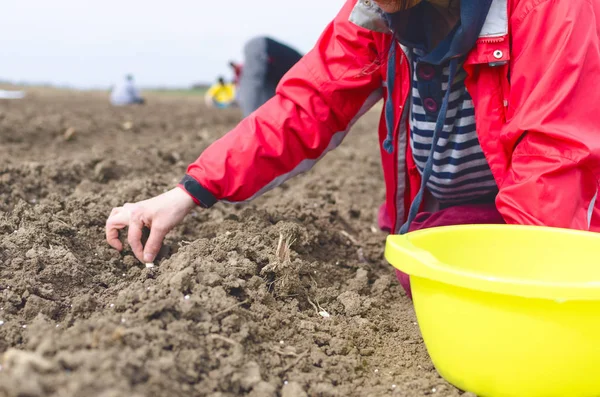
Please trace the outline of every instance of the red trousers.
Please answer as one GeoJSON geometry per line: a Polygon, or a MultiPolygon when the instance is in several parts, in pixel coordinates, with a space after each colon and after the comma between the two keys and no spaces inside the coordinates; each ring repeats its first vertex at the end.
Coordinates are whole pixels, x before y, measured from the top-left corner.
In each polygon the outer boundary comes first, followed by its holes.
{"type": "MultiPolygon", "coordinates": [[[[445,226],[473,224],[505,224],[504,220],[496,208],[494,204],[469,204],[467,205],[457,206],[444,209],[438,212],[430,213],[425,212],[418,214],[410,226],[409,232],[429,228],[445,226]]],[[[412,298],[410,284],[410,279],[408,275],[397,270],[397,277],[409,297],[412,298]]],[[[382,230],[390,231],[391,227],[383,208],[379,215],[379,225],[382,230]]]]}

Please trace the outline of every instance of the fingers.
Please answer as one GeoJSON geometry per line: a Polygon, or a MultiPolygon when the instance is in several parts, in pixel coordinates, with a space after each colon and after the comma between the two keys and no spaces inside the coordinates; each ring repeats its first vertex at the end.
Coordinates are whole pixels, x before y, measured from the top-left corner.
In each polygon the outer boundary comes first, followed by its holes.
{"type": "Polygon", "coordinates": [[[150,229],[150,235],[148,239],[144,248],[144,252],[143,257],[145,263],[153,262],[159,252],[161,248],[162,244],[164,238],[169,231],[165,228],[156,225],[150,229]]]}
{"type": "Polygon", "coordinates": [[[119,240],[119,230],[128,227],[128,242],[134,254],[141,262],[148,263],[153,262],[160,251],[164,237],[195,205],[189,195],[178,188],[174,188],[169,192],[145,201],[132,204],[128,203],[112,210],[106,225],[106,239],[111,246],[119,250],[123,250],[123,245],[119,240]],[[150,234],[147,241],[142,241],[144,226],[149,226],[150,234]]]}
{"type": "Polygon", "coordinates": [[[123,247],[123,245],[119,239],[119,234],[118,230],[120,229],[109,227],[107,224],[106,231],[106,239],[109,245],[118,251],[122,251],[123,247]]]}
{"type": "Polygon", "coordinates": [[[129,222],[129,212],[124,210],[121,206],[113,209],[108,219],[105,227],[105,231],[106,239],[109,245],[119,251],[123,250],[123,245],[119,239],[119,230],[127,226],[129,222]]]}
{"type": "Polygon", "coordinates": [[[141,241],[142,235],[143,223],[140,217],[132,216],[129,223],[128,236],[128,242],[134,254],[138,259],[143,262],[143,246],[141,241]]]}

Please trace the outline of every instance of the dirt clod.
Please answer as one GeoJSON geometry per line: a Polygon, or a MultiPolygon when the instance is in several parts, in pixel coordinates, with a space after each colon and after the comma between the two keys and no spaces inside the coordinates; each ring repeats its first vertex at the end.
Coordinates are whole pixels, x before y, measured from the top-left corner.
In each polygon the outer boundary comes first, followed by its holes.
{"type": "Polygon", "coordinates": [[[281,397],[305,397],[309,396],[307,394],[299,383],[295,382],[288,382],[288,383],[284,385],[281,391],[281,397]]]}

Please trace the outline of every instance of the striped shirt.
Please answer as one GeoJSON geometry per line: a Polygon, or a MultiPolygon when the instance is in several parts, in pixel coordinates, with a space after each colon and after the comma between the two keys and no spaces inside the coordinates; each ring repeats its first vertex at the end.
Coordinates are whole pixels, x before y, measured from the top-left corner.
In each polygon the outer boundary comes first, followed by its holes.
{"type": "MultiPolygon", "coordinates": [[[[452,205],[473,201],[496,193],[498,189],[477,137],[473,101],[464,84],[466,73],[461,66],[451,89],[446,120],[434,154],[433,173],[427,184],[427,189],[441,204],[452,205]]],[[[441,105],[448,86],[449,68],[420,63],[419,59],[426,54],[420,50],[414,48],[411,53],[413,70],[410,127],[411,146],[413,157],[418,169],[422,174],[432,147],[433,134],[441,105]]]]}

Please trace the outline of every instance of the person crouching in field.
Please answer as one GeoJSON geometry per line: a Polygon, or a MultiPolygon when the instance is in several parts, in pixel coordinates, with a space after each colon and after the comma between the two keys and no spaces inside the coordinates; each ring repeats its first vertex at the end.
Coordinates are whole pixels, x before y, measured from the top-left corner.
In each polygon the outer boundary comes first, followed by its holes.
{"type": "MultiPolygon", "coordinates": [[[[282,80],[274,97],[225,136],[207,149],[188,169],[179,186],[160,196],[114,209],[106,222],[106,236],[110,245],[119,250],[118,230],[129,226],[128,240],[137,258],[148,263],[154,259],[165,235],[196,206],[209,208],[220,200],[239,202],[252,199],[311,168],[322,156],[340,144],[355,120],[383,97],[384,103],[378,134],[387,193],[379,214],[380,226],[392,233],[404,233],[418,229],[451,224],[498,223],[551,226],[600,232],[600,203],[597,199],[600,170],[600,89],[600,45],[599,34],[600,0],[348,0],[314,47],[282,80]],[[139,239],[143,225],[151,227],[150,237],[144,249],[139,239]]],[[[408,288],[408,277],[400,274],[403,285],[408,288]]]]}
{"type": "Polygon", "coordinates": [[[145,103],[145,100],[141,96],[138,89],[135,85],[133,75],[127,75],[122,82],[118,83],[111,91],[110,100],[111,104],[115,106],[136,105],[140,105],[145,103]]]}
{"type": "Polygon", "coordinates": [[[235,101],[235,88],[233,84],[227,84],[223,77],[219,77],[216,84],[210,87],[205,94],[205,103],[208,107],[225,108],[229,107],[233,105],[235,101]]]}

